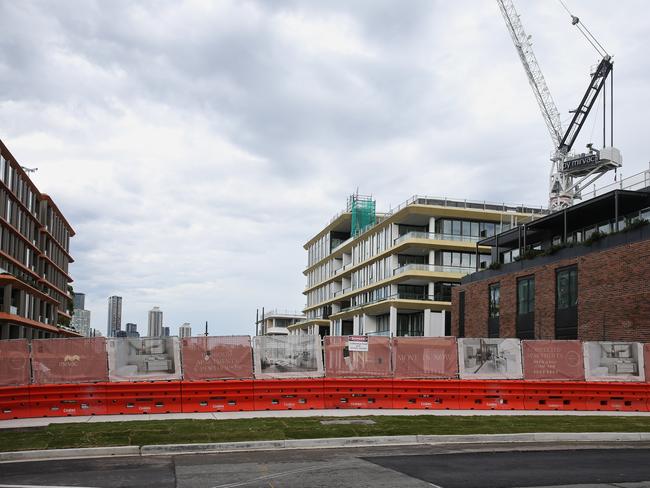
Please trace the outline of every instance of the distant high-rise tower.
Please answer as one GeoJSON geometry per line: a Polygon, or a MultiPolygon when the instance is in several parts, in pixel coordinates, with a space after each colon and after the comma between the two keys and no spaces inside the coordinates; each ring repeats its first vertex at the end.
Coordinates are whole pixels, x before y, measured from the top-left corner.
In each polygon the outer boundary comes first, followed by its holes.
{"type": "Polygon", "coordinates": [[[85,309],[85,295],[84,293],[80,293],[74,292],[73,295],[73,299],[74,309],[81,309],[81,310],[85,309]]]}
{"type": "Polygon", "coordinates": [[[179,327],[179,336],[180,338],[191,337],[191,327],[189,323],[185,323],[179,327]]]}
{"type": "Polygon", "coordinates": [[[85,310],[85,293],[75,293],[73,295],[73,313],[71,321],[71,325],[77,332],[86,337],[91,337],[90,319],[91,313],[89,310],[85,310]]]}
{"type": "Polygon", "coordinates": [[[170,337],[170,327],[164,326],[162,328],[162,336],[165,337],[170,337]]]}
{"type": "Polygon", "coordinates": [[[156,305],[153,309],[148,312],[148,337],[163,337],[163,312],[156,305]]]}
{"type": "Polygon", "coordinates": [[[127,337],[139,337],[139,334],[137,330],[137,324],[133,323],[127,323],[125,326],[127,337]]]}
{"type": "Polygon", "coordinates": [[[121,330],[122,299],[122,297],[116,296],[112,296],[108,298],[108,316],[107,333],[107,337],[116,337],[116,331],[121,330]]]}

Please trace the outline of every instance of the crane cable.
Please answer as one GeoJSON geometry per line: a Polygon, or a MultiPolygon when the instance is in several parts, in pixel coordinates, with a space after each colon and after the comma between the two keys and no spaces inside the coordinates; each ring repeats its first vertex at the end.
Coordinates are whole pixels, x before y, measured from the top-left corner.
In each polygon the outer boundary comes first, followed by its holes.
{"type": "Polygon", "coordinates": [[[609,55],[605,49],[598,41],[595,37],[589,30],[583,22],[581,22],[579,18],[571,13],[563,0],[558,0],[561,5],[567,12],[570,16],[572,20],[572,24],[576,26],[581,33],[597,52],[601,57],[605,57],[609,55]]]}

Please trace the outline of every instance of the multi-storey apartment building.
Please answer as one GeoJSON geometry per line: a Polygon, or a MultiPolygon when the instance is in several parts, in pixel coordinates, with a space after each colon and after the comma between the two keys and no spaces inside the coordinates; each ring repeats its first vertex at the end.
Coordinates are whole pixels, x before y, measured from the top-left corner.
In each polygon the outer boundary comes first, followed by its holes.
{"type": "Polygon", "coordinates": [[[41,193],[1,140],[0,143],[0,339],[27,338],[45,338],[78,335],[70,325],[72,309],[72,299],[68,286],[72,281],[68,268],[73,260],[69,252],[70,239],[75,232],[49,195],[41,193]]]}
{"type": "Polygon", "coordinates": [[[90,326],[91,312],[85,309],[85,294],[75,292],[73,295],[73,311],[71,323],[72,327],[84,337],[90,337],[92,333],[90,326]]]}
{"type": "Polygon", "coordinates": [[[319,232],[304,245],[308,255],[308,263],[304,273],[307,278],[305,320],[289,327],[290,333],[301,333],[343,335],[437,336],[450,335],[451,325],[450,313],[451,291],[467,273],[490,264],[490,249],[477,246],[477,241],[545,213],[544,209],[486,203],[415,196],[386,214],[374,214],[374,204],[352,199],[347,209],[336,216],[319,232]]]}
{"type": "Polygon", "coordinates": [[[288,328],[305,319],[305,315],[297,311],[282,310],[276,309],[267,312],[263,312],[262,316],[258,320],[256,330],[257,335],[288,335],[289,331],[288,328]]]}

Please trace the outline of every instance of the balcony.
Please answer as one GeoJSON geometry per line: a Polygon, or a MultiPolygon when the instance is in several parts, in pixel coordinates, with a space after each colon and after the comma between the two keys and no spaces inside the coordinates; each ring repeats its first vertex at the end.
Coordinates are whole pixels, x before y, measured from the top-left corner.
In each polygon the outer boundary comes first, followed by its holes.
{"type": "Polygon", "coordinates": [[[351,287],[348,287],[334,292],[333,297],[338,297],[336,296],[342,295],[350,291],[351,291],[351,287]]]}
{"type": "Polygon", "coordinates": [[[397,300],[410,300],[427,301],[446,302],[450,302],[451,298],[450,294],[444,293],[440,293],[432,295],[413,293],[406,293],[403,292],[395,294],[389,296],[380,298],[358,305],[348,307],[340,310],[340,313],[362,308],[375,304],[388,301],[397,300]]]}
{"type": "Polygon", "coordinates": [[[415,271],[422,271],[436,273],[452,273],[467,274],[475,271],[474,267],[450,266],[411,263],[394,269],[393,274],[394,276],[408,272],[415,271]]]}
{"type": "Polygon", "coordinates": [[[412,239],[444,240],[475,243],[481,238],[477,236],[465,236],[450,234],[433,233],[425,232],[411,231],[399,237],[394,240],[394,245],[397,245],[407,240],[412,239]]]}

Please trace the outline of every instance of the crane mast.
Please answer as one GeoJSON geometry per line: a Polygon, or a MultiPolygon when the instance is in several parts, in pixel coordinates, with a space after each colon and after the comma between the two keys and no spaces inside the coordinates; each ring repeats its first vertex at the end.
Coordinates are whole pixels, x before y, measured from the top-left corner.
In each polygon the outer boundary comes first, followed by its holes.
{"type": "MultiPolygon", "coordinates": [[[[619,149],[607,146],[605,136],[602,150],[593,150],[589,144],[590,153],[573,157],[570,152],[587,117],[613,68],[612,59],[588,30],[580,24],[579,19],[572,15],[572,22],[603,57],[591,77],[591,81],[566,131],[563,130],[559,112],[549,90],[532,48],[530,37],[526,34],[519,16],[512,0],[496,0],[498,4],[515,47],[523,66],[554,145],[549,182],[549,207],[554,210],[572,205],[574,200],[581,197],[580,193],[581,189],[591,184],[606,172],[621,166],[622,158],[619,149]]],[[[610,146],[613,144],[613,135],[610,139],[610,146]]]]}

